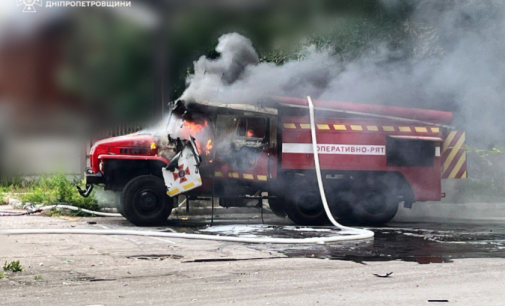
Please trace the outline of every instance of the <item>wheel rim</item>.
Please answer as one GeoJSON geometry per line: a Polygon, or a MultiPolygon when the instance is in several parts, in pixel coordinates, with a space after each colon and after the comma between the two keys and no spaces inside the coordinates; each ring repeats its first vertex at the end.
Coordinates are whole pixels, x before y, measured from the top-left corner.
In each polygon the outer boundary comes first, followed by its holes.
{"type": "Polygon", "coordinates": [[[372,192],[367,192],[364,196],[362,201],[360,203],[363,209],[363,210],[372,215],[374,215],[382,213],[386,208],[386,198],[382,193],[375,191],[370,191],[372,192]]]}
{"type": "Polygon", "coordinates": [[[298,199],[297,204],[298,211],[305,216],[309,217],[313,217],[318,215],[322,212],[323,208],[323,206],[320,198],[316,193],[312,192],[307,192],[309,193],[305,193],[298,199]]]}
{"type": "Polygon", "coordinates": [[[150,189],[144,189],[139,191],[136,195],[135,200],[135,207],[136,211],[142,215],[147,216],[153,215],[159,212],[162,207],[162,204],[159,196],[154,190],[150,189]]]}

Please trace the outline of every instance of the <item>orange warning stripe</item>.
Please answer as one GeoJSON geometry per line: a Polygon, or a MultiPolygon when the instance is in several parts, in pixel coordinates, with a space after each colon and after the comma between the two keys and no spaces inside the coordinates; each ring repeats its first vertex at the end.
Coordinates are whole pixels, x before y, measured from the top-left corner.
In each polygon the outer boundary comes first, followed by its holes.
{"type": "Polygon", "coordinates": [[[215,177],[222,178],[228,177],[229,178],[242,179],[251,180],[266,181],[268,176],[264,175],[256,175],[248,173],[231,172],[223,174],[225,173],[217,171],[215,173],[215,177]]]}
{"type": "Polygon", "coordinates": [[[465,132],[461,131],[451,131],[447,136],[443,144],[442,161],[442,178],[467,178],[466,148],[465,143],[466,136],[465,132]]]}
{"type": "MultiPolygon", "coordinates": [[[[336,123],[332,124],[316,124],[316,130],[337,131],[353,131],[360,132],[364,131],[373,132],[377,132],[381,131],[383,132],[418,133],[440,133],[440,127],[412,126],[394,126],[390,125],[386,126],[369,125],[351,124],[336,123]]],[[[306,123],[283,123],[283,128],[290,130],[310,130],[310,124],[306,123]]]]}

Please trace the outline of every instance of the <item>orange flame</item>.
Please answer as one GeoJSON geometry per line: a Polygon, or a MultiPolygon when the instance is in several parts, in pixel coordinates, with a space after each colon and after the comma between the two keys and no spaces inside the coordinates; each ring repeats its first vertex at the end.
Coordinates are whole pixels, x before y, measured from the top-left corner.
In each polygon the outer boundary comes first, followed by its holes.
{"type": "MultiPolygon", "coordinates": [[[[200,132],[202,132],[202,130],[208,126],[208,122],[204,120],[203,124],[188,121],[184,121],[182,130],[185,137],[188,138],[191,136],[195,137],[195,143],[200,154],[209,155],[211,154],[210,151],[213,147],[211,138],[210,140],[209,138],[205,146],[200,145],[198,139],[201,138],[200,132]]],[[[206,133],[205,133],[201,135],[206,135],[206,133]]]]}
{"type": "MultiPolygon", "coordinates": [[[[197,134],[204,128],[208,125],[207,121],[205,121],[203,125],[201,124],[196,123],[187,121],[184,121],[183,125],[189,133],[190,134],[197,134]]],[[[189,135],[185,135],[188,136],[189,138],[189,135]]]]}
{"type": "Polygon", "coordinates": [[[207,151],[206,154],[209,155],[210,155],[210,150],[212,150],[213,146],[212,141],[213,140],[209,139],[206,146],[207,151]]]}

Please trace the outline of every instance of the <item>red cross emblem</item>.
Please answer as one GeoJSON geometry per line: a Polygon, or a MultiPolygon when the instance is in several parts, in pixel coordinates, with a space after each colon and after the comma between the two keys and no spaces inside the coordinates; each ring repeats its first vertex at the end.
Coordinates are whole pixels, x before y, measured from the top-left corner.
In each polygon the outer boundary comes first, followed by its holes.
{"type": "Polygon", "coordinates": [[[187,181],[186,175],[190,175],[190,172],[189,167],[186,167],[186,169],[184,169],[184,165],[180,165],[178,168],[178,172],[174,173],[173,172],[174,180],[175,181],[180,178],[180,183],[183,183],[187,181]]]}

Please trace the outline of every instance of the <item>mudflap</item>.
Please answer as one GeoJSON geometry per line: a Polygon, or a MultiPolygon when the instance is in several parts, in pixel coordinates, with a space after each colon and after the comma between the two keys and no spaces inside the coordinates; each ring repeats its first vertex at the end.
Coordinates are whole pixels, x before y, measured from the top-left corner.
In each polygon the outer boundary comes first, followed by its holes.
{"type": "Polygon", "coordinates": [[[189,141],[184,141],[182,150],[176,154],[168,166],[162,169],[162,172],[166,187],[168,189],[167,193],[171,198],[199,187],[202,185],[202,181],[199,169],[199,166],[201,162],[201,158],[198,152],[194,139],[191,137],[189,141]]]}

